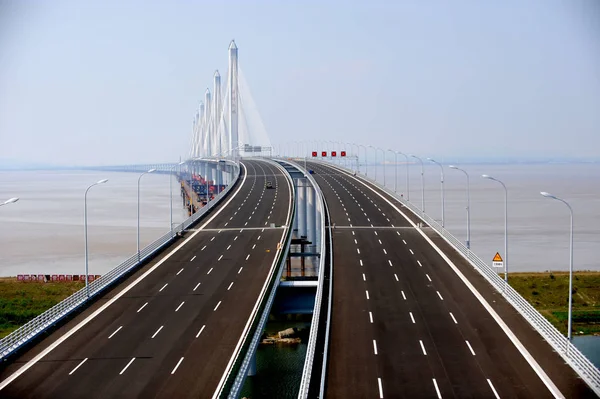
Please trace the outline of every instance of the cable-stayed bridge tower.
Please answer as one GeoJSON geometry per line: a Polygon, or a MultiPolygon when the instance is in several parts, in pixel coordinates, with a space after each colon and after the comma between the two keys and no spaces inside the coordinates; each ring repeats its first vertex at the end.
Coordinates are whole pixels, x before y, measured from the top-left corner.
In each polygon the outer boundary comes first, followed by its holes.
{"type": "Polygon", "coordinates": [[[235,42],[231,41],[228,51],[228,68],[225,89],[222,88],[221,75],[217,69],[213,76],[213,85],[212,92],[207,89],[194,119],[190,152],[190,158],[228,158],[237,159],[241,156],[249,156],[268,153],[272,146],[252,97],[239,68],[238,59],[238,48],[235,42]]]}

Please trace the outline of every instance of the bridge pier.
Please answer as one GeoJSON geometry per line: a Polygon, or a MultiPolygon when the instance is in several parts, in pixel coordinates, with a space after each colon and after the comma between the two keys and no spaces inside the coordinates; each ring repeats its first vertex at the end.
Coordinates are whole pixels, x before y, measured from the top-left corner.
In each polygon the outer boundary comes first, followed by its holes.
{"type": "Polygon", "coordinates": [[[307,200],[306,202],[307,184],[306,179],[302,178],[303,179],[297,179],[297,201],[298,227],[298,237],[307,237],[307,200]]]}
{"type": "Polygon", "coordinates": [[[307,240],[312,242],[316,249],[320,247],[320,237],[317,237],[317,219],[318,215],[316,206],[315,191],[314,187],[307,187],[306,191],[307,193],[306,208],[307,226],[306,230],[307,240]]]}

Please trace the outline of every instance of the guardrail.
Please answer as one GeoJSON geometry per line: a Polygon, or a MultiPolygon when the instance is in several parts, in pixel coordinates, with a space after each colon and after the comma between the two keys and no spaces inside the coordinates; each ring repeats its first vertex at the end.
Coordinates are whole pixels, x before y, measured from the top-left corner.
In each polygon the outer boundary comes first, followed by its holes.
{"type": "MultiPolygon", "coordinates": [[[[295,201],[292,200],[292,211],[286,236],[277,263],[278,267],[271,277],[268,286],[272,288],[266,301],[263,299],[247,332],[242,345],[235,359],[231,370],[223,386],[218,394],[219,397],[237,398],[243,387],[247,373],[257,348],[269,315],[284,268],[286,259],[288,254],[292,237],[292,229],[293,221],[296,216],[296,212],[295,201]],[[253,331],[252,340],[247,339],[253,331]],[[230,380],[231,376],[236,376],[233,381],[230,380]]],[[[289,176],[283,167],[275,162],[271,161],[266,161],[272,163],[283,172],[292,186],[289,176]]]]}
{"type": "Polygon", "coordinates": [[[231,184],[204,207],[180,224],[144,248],[140,252],[140,261],[136,253],[104,275],[89,284],[89,298],[85,287],[75,293],[39,315],[5,337],[0,340],[0,359],[4,359],[11,354],[69,315],[77,309],[87,303],[114,283],[121,277],[143,263],[150,257],[172,242],[175,238],[176,233],[185,230],[201,218],[214,207],[228,194],[239,178],[240,172],[240,166],[236,163],[234,179],[231,184]]]}
{"type": "MultiPolygon", "coordinates": [[[[361,174],[356,175],[380,189],[412,211],[414,215],[418,217],[432,228],[480,272],[480,273],[530,324],[574,370],[590,387],[600,397],[600,370],[580,351],[525,299],[515,290],[486,263],[468,248],[458,239],[436,221],[413,204],[398,195],[390,189],[371,179],[361,174]]],[[[349,173],[355,173],[347,168],[326,163],[349,173]]]]}
{"type": "Polygon", "coordinates": [[[324,196],[318,184],[312,175],[310,175],[306,169],[299,164],[289,160],[283,161],[299,170],[304,172],[307,179],[315,189],[315,201],[318,197],[318,203],[320,211],[321,242],[320,249],[318,283],[316,295],[305,360],[298,396],[299,399],[304,399],[308,397],[311,378],[316,347],[322,301],[324,280],[326,253],[326,249],[325,230],[326,226],[324,196]]]}

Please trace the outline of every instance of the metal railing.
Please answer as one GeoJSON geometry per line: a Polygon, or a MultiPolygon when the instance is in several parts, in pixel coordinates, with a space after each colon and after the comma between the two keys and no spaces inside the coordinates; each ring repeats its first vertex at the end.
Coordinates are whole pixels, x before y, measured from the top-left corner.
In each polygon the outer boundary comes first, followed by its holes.
{"type": "Polygon", "coordinates": [[[289,160],[285,162],[293,166],[297,169],[305,172],[304,174],[315,190],[315,195],[314,197],[317,201],[320,212],[320,225],[321,235],[319,264],[318,283],[309,336],[301,381],[298,396],[299,399],[304,399],[308,397],[316,346],[322,302],[326,254],[325,227],[326,229],[324,197],[322,192],[318,184],[312,175],[299,164],[289,160]]]}
{"type": "MultiPolygon", "coordinates": [[[[388,188],[361,174],[356,175],[375,186],[409,209],[412,213],[430,226],[447,242],[479,271],[479,272],[530,324],[574,370],[590,387],[600,397],[600,370],[576,347],[526,300],[486,263],[468,248],[457,238],[432,218],[416,206],[388,188]]],[[[332,165],[349,173],[354,172],[338,165],[332,165]]]]}
{"type": "Polygon", "coordinates": [[[240,167],[236,164],[234,178],[231,184],[204,207],[177,226],[141,250],[139,262],[137,253],[89,284],[89,299],[85,287],[76,292],[28,322],[0,340],[0,359],[4,359],[8,356],[69,315],[74,311],[87,303],[114,283],[120,278],[144,262],[174,240],[176,233],[186,229],[201,218],[224,198],[239,179],[240,167]]]}
{"type": "MultiPolygon", "coordinates": [[[[258,346],[263,331],[268,320],[269,313],[275,298],[277,288],[283,272],[285,263],[289,250],[292,237],[292,230],[293,220],[296,216],[295,201],[292,201],[292,208],[289,223],[277,264],[278,265],[270,279],[268,285],[271,289],[266,300],[263,298],[246,334],[243,338],[243,343],[235,358],[230,372],[218,395],[220,397],[237,398],[243,387],[247,373],[258,346]],[[249,336],[253,333],[252,340],[248,341],[249,336]],[[231,382],[230,378],[235,375],[235,379],[231,382]]],[[[287,177],[291,187],[291,179],[282,166],[272,161],[269,161],[282,171],[283,175],[287,177]]]]}

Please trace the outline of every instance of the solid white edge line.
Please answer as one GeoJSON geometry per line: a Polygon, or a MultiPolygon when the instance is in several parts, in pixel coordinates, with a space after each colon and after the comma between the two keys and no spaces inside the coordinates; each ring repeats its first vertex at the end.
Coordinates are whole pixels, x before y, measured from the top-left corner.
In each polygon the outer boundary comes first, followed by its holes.
{"type": "Polygon", "coordinates": [[[119,374],[120,375],[122,375],[126,370],[134,361],[137,358],[133,357],[126,365],[121,371],[119,374]]]}
{"type": "MultiPolygon", "coordinates": [[[[208,220],[189,237],[164,257],[152,267],[99,308],[93,313],[79,323],[32,359],[11,375],[0,384],[0,391],[34,365],[63,342],[87,324],[103,311],[124,295],[136,285],[149,275],[189,242],[198,234],[228,206],[237,195],[243,186],[246,180],[247,173],[245,172],[243,179],[240,185],[230,198],[208,220]]],[[[245,165],[241,164],[245,171],[245,165]]]]}
{"type": "MultiPolygon", "coordinates": [[[[260,294],[250,315],[242,333],[223,374],[219,382],[213,395],[213,399],[217,398],[231,369],[243,342],[252,321],[258,310],[259,305],[263,298],[268,287],[268,278],[264,284],[260,294]]],[[[282,229],[282,234],[279,242],[283,242],[283,240],[287,231],[290,227],[290,220],[293,202],[293,192],[289,176],[286,179],[289,194],[288,205],[288,213],[286,219],[286,223],[287,229],[282,229]]],[[[268,275],[272,274],[277,262],[278,256],[282,249],[277,249],[274,254],[274,258],[268,275]]],[[[278,166],[281,170],[284,167],[278,166]]]]}
{"type": "Polygon", "coordinates": [[[438,399],[442,399],[442,397],[439,389],[435,378],[433,378],[433,383],[435,390],[437,394],[438,399]]]}
{"type": "Polygon", "coordinates": [[[384,398],[383,393],[382,385],[382,381],[381,378],[378,378],[379,395],[379,398],[382,399],[384,398]]]}
{"type": "Polygon", "coordinates": [[[184,359],[184,357],[181,357],[180,359],[172,371],[171,374],[172,375],[174,374],[184,359]]]}
{"type": "MultiPolygon", "coordinates": [[[[79,368],[88,360],[88,358],[84,358],[68,375],[71,375],[79,368]]],[[[488,381],[489,383],[489,380],[488,381]]]]}
{"type": "Polygon", "coordinates": [[[487,379],[487,381],[494,394],[496,399],[500,399],[500,398],[490,379],[487,379]]]}
{"type": "Polygon", "coordinates": [[[344,171],[341,172],[352,178],[375,193],[386,202],[406,219],[434,249],[446,262],[469,289],[498,324],[518,350],[552,394],[556,398],[564,398],[564,396],[533,357],[531,355],[520,341],[496,312],[448,257],[420,228],[397,207],[380,193],[361,180],[351,175],[344,171]]]}

